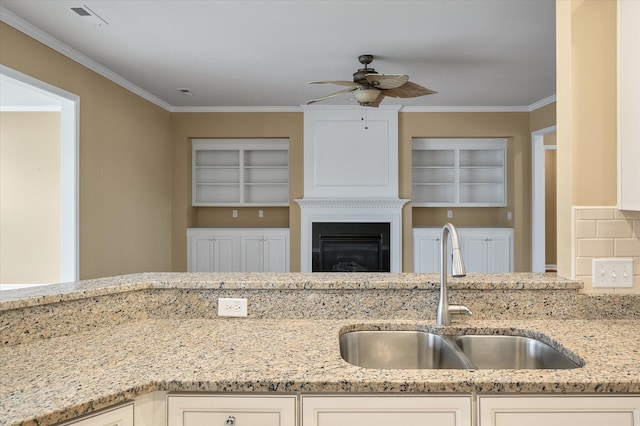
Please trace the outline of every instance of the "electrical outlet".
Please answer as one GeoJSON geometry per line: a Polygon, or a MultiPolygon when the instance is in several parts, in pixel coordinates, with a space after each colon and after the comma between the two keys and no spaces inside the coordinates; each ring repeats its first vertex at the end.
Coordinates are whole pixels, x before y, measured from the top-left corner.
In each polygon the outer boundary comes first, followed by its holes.
{"type": "Polygon", "coordinates": [[[264,217],[264,213],[263,210],[258,210],[258,216],[259,218],[263,218],[264,217]]]}
{"type": "Polygon", "coordinates": [[[447,210],[447,218],[453,218],[453,211],[451,210],[447,210]]]}
{"type": "Polygon", "coordinates": [[[218,298],[218,316],[235,317],[247,317],[247,298],[218,298]]]}
{"type": "Polygon", "coordinates": [[[233,218],[237,218],[238,216],[238,210],[234,209],[232,211],[232,216],[233,218]]]}
{"type": "Polygon", "coordinates": [[[633,287],[633,259],[619,258],[604,258],[602,259],[593,259],[592,264],[592,279],[594,288],[629,288],[633,287]]]}

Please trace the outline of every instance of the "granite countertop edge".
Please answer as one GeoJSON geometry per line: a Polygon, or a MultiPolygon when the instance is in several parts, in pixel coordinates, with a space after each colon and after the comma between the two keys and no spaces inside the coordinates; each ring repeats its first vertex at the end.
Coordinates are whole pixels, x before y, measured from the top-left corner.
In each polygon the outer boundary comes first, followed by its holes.
{"type": "MultiPolygon", "coordinates": [[[[19,289],[0,292],[0,311],[24,308],[62,302],[150,289],[190,289],[199,290],[212,289],[217,290],[232,289],[255,290],[372,290],[439,289],[439,274],[415,273],[140,273],[134,274],[19,289]]],[[[578,290],[583,288],[582,282],[561,278],[554,274],[534,273],[506,273],[502,274],[470,274],[466,277],[449,279],[448,288],[463,290],[578,290]]]]}

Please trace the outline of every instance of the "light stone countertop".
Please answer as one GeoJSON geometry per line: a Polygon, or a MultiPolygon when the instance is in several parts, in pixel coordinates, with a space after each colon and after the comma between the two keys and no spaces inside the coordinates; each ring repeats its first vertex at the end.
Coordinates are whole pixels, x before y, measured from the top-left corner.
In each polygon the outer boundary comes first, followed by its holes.
{"type": "Polygon", "coordinates": [[[147,320],[129,323],[115,328],[106,328],[0,349],[0,425],[48,425],[129,400],[152,391],[259,392],[297,392],[468,393],[472,392],[619,393],[640,393],[640,344],[637,332],[639,322],[634,320],[502,321],[475,321],[455,324],[448,328],[436,327],[433,322],[409,321],[305,320],[194,319],[190,320],[147,320]],[[337,336],[346,329],[375,329],[381,323],[387,328],[433,330],[445,334],[459,331],[543,336],[584,360],[584,367],[566,370],[380,370],[356,367],[341,360],[337,336]]]}
{"type": "Polygon", "coordinates": [[[47,426],[126,401],[153,391],[251,392],[404,393],[640,393],[639,298],[589,298],[587,311],[581,306],[555,318],[563,304],[576,302],[581,283],[546,274],[475,274],[452,283],[453,294],[479,309],[477,320],[454,323],[452,327],[439,327],[428,317],[437,302],[438,276],[433,274],[212,274],[148,273],[0,293],[0,426],[47,426]],[[443,334],[465,333],[526,335],[541,338],[585,363],[581,368],[566,370],[380,370],[356,367],[340,359],[338,335],[346,330],[379,328],[425,330],[443,334]],[[216,297],[238,294],[252,298],[250,318],[219,318],[212,314],[216,297]],[[282,309],[272,309],[286,293],[296,293],[283,300],[287,307],[300,306],[296,315],[281,317],[282,309]],[[491,309],[504,308],[510,317],[491,318],[491,309]],[[625,317],[614,319],[606,311],[626,311],[625,317]],[[356,305],[365,307],[354,316],[349,316],[356,305]],[[381,316],[393,306],[390,318],[381,316]]]}

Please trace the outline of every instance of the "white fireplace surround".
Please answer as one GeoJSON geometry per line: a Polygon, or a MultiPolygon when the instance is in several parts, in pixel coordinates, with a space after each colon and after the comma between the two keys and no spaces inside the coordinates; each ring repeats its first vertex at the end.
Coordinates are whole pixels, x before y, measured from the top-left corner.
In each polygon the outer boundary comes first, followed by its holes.
{"type": "Polygon", "coordinates": [[[402,199],[295,199],[301,208],[301,272],[312,272],[312,230],[314,222],[378,222],[390,224],[390,272],[401,272],[402,268],[402,206],[410,200],[402,199]]]}
{"type": "Polygon", "coordinates": [[[377,222],[390,224],[390,272],[402,272],[402,208],[408,200],[398,199],[398,106],[384,106],[364,109],[358,106],[314,106],[304,106],[304,199],[294,200],[301,206],[301,272],[312,272],[312,234],[313,222],[377,222]]]}

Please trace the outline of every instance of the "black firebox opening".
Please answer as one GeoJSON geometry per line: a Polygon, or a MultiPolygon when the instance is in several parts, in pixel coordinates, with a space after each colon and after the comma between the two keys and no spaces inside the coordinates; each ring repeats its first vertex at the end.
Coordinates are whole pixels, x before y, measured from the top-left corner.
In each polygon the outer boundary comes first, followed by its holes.
{"type": "Polygon", "coordinates": [[[337,222],[314,222],[312,226],[312,272],[390,272],[390,223],[365,222],[349,223],[337,222]]]}

